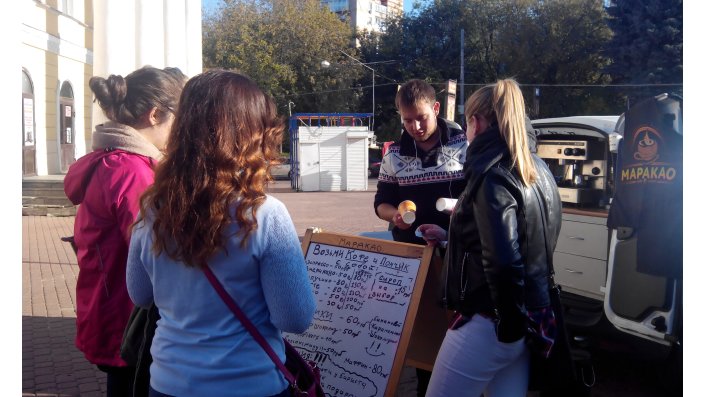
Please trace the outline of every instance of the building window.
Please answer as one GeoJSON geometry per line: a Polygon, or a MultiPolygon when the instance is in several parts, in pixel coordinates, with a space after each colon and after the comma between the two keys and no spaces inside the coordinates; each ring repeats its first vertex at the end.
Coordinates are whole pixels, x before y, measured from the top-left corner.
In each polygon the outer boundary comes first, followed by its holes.
{"type": "Polygon", "coordinates": [[[33,85],[31,79],[25,70],[22,70],[22,89],[23,94],[27,94],[31,96],[33,96],[33,85]]]}
{"type": "Polygon", "coordinates": [[[74,95],[73,96],[73,91],[70,83],[66,82],[65,81],[62,85],[60,92],[60,96],[63,98],[73,99],[74,95]]]}
{"type": "Polygon", "coordinates": [[[31,77],[23,67],[22,72],[22,145],[22,176],[29,176],[36,175],[36,130],[34,112],[34,89],[31,77]]]}
{"type": "Polygon", "coordinates": [[[59,124],[60,168],[61,172],[67,172],[71,164],[75,163],[75,139],[76,133],[74,123],[76,115],[73,90],[69,82],[64,82],[61,87],[60,91],[59,106],[59,124]]]}
{"type": "Polygon", "coordinates": [[[23,128],[23,141],[25,146],[32,146],[35,144],[34,121],[34,92],[32,80],[26,71],[22,69],[22,95],[23,101],[22,106],[23,128]]]}
{"type": "Polygon", "coordinates": [[[60,144],[74,144],[74,139],[73,120],[75,114],[73,97],[74,99],[73,91],[70,82],[64,82],[61,87],[60,92],[60,144]]]}
{"type": "Polygon", "coordinates": [[[61,0],[60,5],[61,3],[61,11],[65,14],[72,16],[74,16],[74,1],[72,0],[61,0]]]}

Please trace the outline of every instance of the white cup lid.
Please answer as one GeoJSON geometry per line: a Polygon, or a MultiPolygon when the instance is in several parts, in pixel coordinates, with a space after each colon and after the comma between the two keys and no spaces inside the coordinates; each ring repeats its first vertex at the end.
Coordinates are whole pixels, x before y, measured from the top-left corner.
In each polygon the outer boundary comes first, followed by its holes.
{"type": "Polygon", "coordinates": [[[403,214],[402,215],[402,220],[407,224],[412,224],[415,220],[415,212],[413,211],[408,211],[403,214]]]}
{"type": "Polygon", "coordinates": [[[448,211],[453,210],[457,201],[457,199],[447,198],[439,198],[436,202],[436,209],[439,211],[448,211]]]}

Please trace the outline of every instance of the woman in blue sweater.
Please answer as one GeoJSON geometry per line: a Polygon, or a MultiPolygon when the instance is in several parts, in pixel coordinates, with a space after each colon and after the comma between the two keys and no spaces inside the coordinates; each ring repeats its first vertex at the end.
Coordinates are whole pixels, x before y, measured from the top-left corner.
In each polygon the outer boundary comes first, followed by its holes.
{"type": "Polygon", "coordinates": [[[190,79],[183,92],[164,160],[159,163],[153,186],[146,191],[141,201],[141,215],[133,229],[128,260],[127,279],[129,295],[136,305],[147,306],[154,301],[161,314],[151,349],[152,354],[150,396],[289,396],[288,385],[280,371],[220,298],[203,273],[202,267],[207,264],[280,358],[285,360],[282,332],[302,333],[310,325],[315,309],[315,302],[300,244],[290,216],[282,203],[263,192],[270,178],[269,167],[276,158],[283,131],[282,120],[277,116],[275,103],[248,78],[233,72],[212,70],[190,79]]]}

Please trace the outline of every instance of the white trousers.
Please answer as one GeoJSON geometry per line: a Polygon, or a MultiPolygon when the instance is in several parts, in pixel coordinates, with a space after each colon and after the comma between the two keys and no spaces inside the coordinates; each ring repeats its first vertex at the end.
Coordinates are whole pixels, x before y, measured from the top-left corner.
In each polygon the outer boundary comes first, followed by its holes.
{"type": "Polygon", "coordinates": [[[426,397],[454,397],[458,396],[479,397],[484,391],[484,397],[525,397],[527,392],[529,369],[529,352],[523,338],[513,343],[502,343],[497,340],[493,321],[480,315],[474,315],[469,322],[455,330],[448,330],[442,344],[435,362],[426,397]]]}

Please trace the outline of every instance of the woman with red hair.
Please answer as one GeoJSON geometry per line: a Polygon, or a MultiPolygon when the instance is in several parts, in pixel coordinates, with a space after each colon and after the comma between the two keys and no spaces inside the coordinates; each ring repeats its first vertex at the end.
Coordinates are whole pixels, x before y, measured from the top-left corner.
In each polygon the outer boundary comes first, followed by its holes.
{"type": "Polygon", "coordinates": [[[154,185],[141,197],[141,219],[134,225],[128,260],[127,279],[129,295],[137,306],[147,306],[154,301],[161,315],[152,344],[150,396],[289,396],[288,384],[277,367],[219,297],[202,270],[207,265],[283,362],[285,358],[282,331],[300,333],[307,329],[313,318],[315,302],[299,240],[288,212],[282,202],[264,193],[266,183],[271,180],[270,165],[276,161],[284,125],[277,115],[275,103],[249,78],[230,71],[212,70],[190,79],[184,89],[165,157],[156,170],[154,185]]]}

